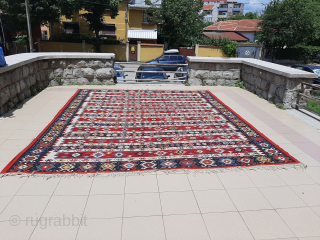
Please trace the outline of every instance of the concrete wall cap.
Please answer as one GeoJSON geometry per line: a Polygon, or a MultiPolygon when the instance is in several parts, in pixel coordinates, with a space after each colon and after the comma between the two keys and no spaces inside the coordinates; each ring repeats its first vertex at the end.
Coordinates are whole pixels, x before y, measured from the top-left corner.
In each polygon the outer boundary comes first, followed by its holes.
{"type": "Polygon", "coordinates": [[[7,61],[8,66],[0,68],[0,73],[3,73],[24,65],[40,60],[62,59],[97,59],[110,60],[115,58],[115,54],[113,53],[79,53],[69,52],[71,53],[63,52],[42,52],[40,53],[28,53],[16,54],[8,56],[5,57],[6,63],[7,61]]]}
{"type": "Polygon", "coordinates": [[[240,63],[249,66],[253,67],[270,72],[276,74],[290,78],[318,78],[318,75],[304,71],[281,65],[260,60],[256,59],[244,58],[229,58],[207,57],[196,57],[188,56],[187,58],[188,62],[193,63],[231,63],[229,64],[236,63],[240,63]]]}

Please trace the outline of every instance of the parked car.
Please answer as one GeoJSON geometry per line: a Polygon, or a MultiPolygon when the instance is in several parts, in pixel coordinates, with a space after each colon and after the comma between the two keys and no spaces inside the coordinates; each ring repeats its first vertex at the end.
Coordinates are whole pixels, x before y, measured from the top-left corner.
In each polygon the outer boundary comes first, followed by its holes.
{"type": "MultiPolygon", "coordinates": [[[[185,80],[187,76],[187,73],[174,73],[174,78],[178,78],[178,80],[185,80]]],[[[186,66],[180,66],[182,67],[178,67],[176,71],[179,72],[186,72],[188,71],[188,67],[186,66]]]]}
{"type": "MultiPolygon", "coordinates": [[[[124,72],[116,72],[117,82],[126,82],[125,79],[126,75],[127,76],[129,75],[124,72]]],[[[123,66],[119,65],[114,65],[114,70],[123,70],[123,66]]]]}
{"type": "Polygon", "coordinates": [[[290,67],[297,69],[305,71],[312,73],[318,74],[318,78],[314,79],[313,78],[313,83],[316,84],[320,84],[320,66],[308,65],[299,65],[295,64],[297,65],[293,65],[290,67]]]}
{"type": "MultiPolygon", "coordinates": [[[[152,63],[157,64],[157,63],[164,64],[186,64],[187,62],[186,58],[184,56],[179,54],[179,50],[175,49],[170,49],[172,50],[165,51],[165,54],[155,59],[148,62],[148,63],[152,63]]],[[[179,66],[161,65],[157,65],[162,68],[166,71],[176,71],[176,70],[178,67],[179,66]]]]}
{"type": "Polygon", "coordinates": [[[169,79],[167,78],[171,76],[170,75],[166,75],[163,69],[159,67],[147,65],[141,65],[138,69],[137,71],[143,71],[145,72],[137,73],[135,79],[169,79]],[[155,73],[150,71],[161,71],[164,73],[155,73]]]}
{"type": "Polygon", "coordinates": [[[320,63],[320,54],[318,54],[315,59],[312,60],[315,62],[316,62],[320,63]]]}

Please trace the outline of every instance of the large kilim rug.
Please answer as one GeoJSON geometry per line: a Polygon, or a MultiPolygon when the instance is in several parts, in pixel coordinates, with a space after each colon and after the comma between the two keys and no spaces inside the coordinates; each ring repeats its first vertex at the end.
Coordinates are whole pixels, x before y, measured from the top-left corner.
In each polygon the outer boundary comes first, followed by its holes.
{"type": "Polygon", "coordinates": [[[299,162],[268,139],[226,105],[208,91],[179,91],[125,90],[89,90],[85,89],[77,92],[42,133],[3,170],[2,174],[14,173],[27,174],[92,173],[128,172],[152,170],[196,169],[211,170],[224,168],[298,164],[299,162]]]}

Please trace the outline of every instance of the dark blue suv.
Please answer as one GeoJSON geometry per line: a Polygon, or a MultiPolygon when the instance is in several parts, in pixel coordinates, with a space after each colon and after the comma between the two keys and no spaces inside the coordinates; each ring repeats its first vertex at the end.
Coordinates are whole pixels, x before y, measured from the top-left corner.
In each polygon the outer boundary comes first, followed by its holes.
{"type": "MultiPolygon", "coordinates": [[[[166,54],[148,62],[148,63],[159,64],[157,63],[163,64],[186,64],[187,62],[186,57],[185,59],[184,55],[176,54],[166,54]]],[[[162,65],[158,65],[158,67],[160,67],[165,71],[176,71],[179,66],[162,65]]]]}

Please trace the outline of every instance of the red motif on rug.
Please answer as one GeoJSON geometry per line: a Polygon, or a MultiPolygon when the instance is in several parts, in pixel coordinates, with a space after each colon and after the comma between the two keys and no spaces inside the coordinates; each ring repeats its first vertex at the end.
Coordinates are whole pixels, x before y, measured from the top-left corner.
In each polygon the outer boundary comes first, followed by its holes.
{"type": "Polygon", "coordinates": [[[208,91],[156,91],[148,90],[144,91],[136,90],[79,90],[69,101],[42,133],[23,151],[9,163],[2,173],[19,173],[48,174],[71,173],[124,172],[151,170],[186,169],[207,169],[245,166],[295,164],[299,162],[268,139],[208,91]]]}

